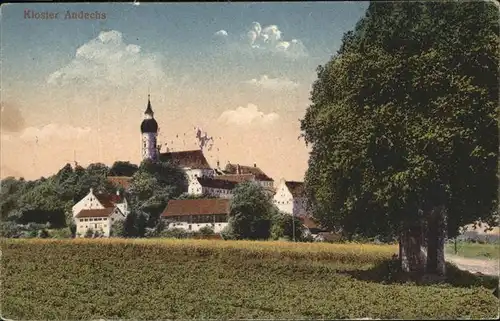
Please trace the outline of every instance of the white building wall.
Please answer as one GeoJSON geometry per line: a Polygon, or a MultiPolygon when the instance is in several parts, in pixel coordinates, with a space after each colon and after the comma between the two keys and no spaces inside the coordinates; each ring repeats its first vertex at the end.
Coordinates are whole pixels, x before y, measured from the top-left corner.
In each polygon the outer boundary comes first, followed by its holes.
{"type": "Polygon", "coordinates": [[[207,194],[220,198],[230,199],[233,195],[231,190],[224,189],[210,188],[204,187],[203,189],[207,194]]]}
{"type": "Polygon", "coordinates": [[[78,202],[72,207],[72,211],[73,219],[81,210],[88,209],[104,209],[103,205],[99,202],[93,193],[92,189],[87,196],[86,196],[78,202]]]}
{"type": "Polygon", "coordinates": [[[77,222],[76,223],[77,227],[76,234],[80,237],[84,237],[88,229],[95,231],[97,230],[102,232],[105,237],[109,237],[110,232],[110,228],[111,222],[109,217],[94,217],[96,218],[89,217],[84,218],[76,218],[77,222]]]}
{"type": "Polygon", "coordinates": [[[227,222],[215,223],[198,223],[178,222],[173,222],[168,225],[167,228],[171,229],[172,228],[178,228],[183,229],[189,231],[193,231],[195,232],[206,226],[211,227],[214,231],[214,233],[221,233],[221,232],[225,226],[226,227],[228,223],[227,222]]]}
{"type": "Polygon", "coordinates": [[[283,180],[278,186],[276,193],[273,198],[274,203],[278,208],[281,211],[290,214],[294,213],[293,198],[292,194],[290,193],[283,180]]]}
{"type": "Polygon", "coordinates": [[[102,232],[104,237],[110,237],[111,226],[118,220],[123,220],[126,216],[116,207],[114,211],[109,217],[97,217],[77,218],[75,219],[77,228],[76,231],[77,236],[84,237],[86,232],[89,228],[93,230],[98,230],[102,232]]]}
{"type": "Polygon", "coordinates": [[[201,185],[196,179],[191,181],[190,180],[188,187],[188,193],[192,195],[202,195],[203,193],[203,189],[201,185]]]}
{"type": "Polygon", "coordinates": [[[274,184],[273,185],[273,181],[257,181],[260,185],[266,188],[272,188],[274,184]]]}

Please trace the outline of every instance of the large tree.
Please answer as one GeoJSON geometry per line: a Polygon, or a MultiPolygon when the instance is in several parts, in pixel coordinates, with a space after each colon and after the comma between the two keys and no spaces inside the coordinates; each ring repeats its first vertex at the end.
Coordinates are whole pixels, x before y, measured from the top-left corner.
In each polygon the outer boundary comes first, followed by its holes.
{"type": "Polygon", "coordinates": [[[161,213],[165,208],[169,200],[178,197],[187,190],[187,179],[183,170],[178,167],[166,162],[155,162],[148,160],[144,160],[141,164],[133,176],[129,193],[129,200],[134,211],[147,213],[148,217],[147,226],[154,227],[158,222],[159,217],[161,213]]]}
{"type": "Polygon", "coordinates": [[[236,239],[241,239],[264,240],[269,238],[271,234],[271,227],[273,216],[276,211],[269,195],[262,186],[254,182],[249,181],[238,184],[233,191],[233,196],[230,203],[229,228],[236,239]]]}
{"type": "Polygon", "coordinates": [[[399,237],[403,267],[408,270],[438,272],[438,255],[443,259],[442,242],[445,236],[427,238],[428,257],[421,253],[419,237],[424,229],[430,235],[439,236],[440,226],[452,237],[456,235],[460,226],[479,220],[492,222],[498,187],[497,165],[498,147],[498,56],[499,34],[498,9],[492,2],[413,2],[371,3],[364,18],[359,21],[354,30],[345,35],[340,50],[328,63],[318,68],[318,78],[313,87],[310,106],[300,123],[306,143],[312,147],[306,179],[306,188],[314,214],[325,227],[340,228],[349,236],[355,233],[399,237]],[[408,240],[416,242],[413,248],[408,240]]]}

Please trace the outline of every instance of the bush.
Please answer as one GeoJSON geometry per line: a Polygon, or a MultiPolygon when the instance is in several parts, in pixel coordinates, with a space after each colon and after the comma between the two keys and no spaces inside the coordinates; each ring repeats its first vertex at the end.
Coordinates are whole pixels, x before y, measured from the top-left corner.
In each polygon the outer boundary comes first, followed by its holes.
{"type": "Polygon", "coordinates": [[[22,234],[22,230],[16,223],[8,221],[10,222],[0,222],[0,237],[9,238],[17,238],[21,236],[22,234]]]}
{"type": "Polygon", "coordinates": [[[50,235],[47,229],[43,229],[39,231],[38,236],[40,238],[49,238],[50,236],[50,235]]]}
{"type": "Polygon", "coordinates": [[[233,228],[231,224],[231,219],[229,219],[229,224],[224,227],[220,234],[221,234],[221,237],[225,240],[235,240],[237,239],[237,235],[234,232],[233,228]]]}
{"type": "Polygon", "coordinates": [[[154,238],[159,236],[160,234],[157,230],[156,228],[146,228],[144,237],[149,238],[154,238]]]}
{"type": "Polygon", "coordinates": [[[94,235],[94,233],[92,229],[88,228],[85,233],[84,236],[86,238],[92,238],[94,235]]]}
{"type": "Polygon", "coordinates": [[[124,222],[123,220],[120,220],[113,222],[111,227],[110,234],[111,237],[124,237],[126,236],[124,226],[124,222]]]}
{"type": "Polygon", "coordinates": [[[187,238],[193,234],[183,229],[177,228],[169,228],[171,229],[164,230],[160,235],[161,237],[170,238],[177,238],[182,239],[187,238]]]}
{"type": "Polygon", "coordinates": [[[104,235],[103,231],[97,230],[95,230],[92,237],[95,238],[100,238],[104,236],[104,235]]]}
{"type": "Polygon", "coordinates": [[[214,235],[215,233],[213,228],[209,226],[205,226],[201,228],[200,227],[199,233],[204,236],[210,235],[214,235]]]}
{"type": "Polygon", "coordinates": [[[72,232],[68,226],[67,228],[55,229],[51,231],[52,237],[54,238],[63,239],[72,238],[74,237],[72,232]]]}

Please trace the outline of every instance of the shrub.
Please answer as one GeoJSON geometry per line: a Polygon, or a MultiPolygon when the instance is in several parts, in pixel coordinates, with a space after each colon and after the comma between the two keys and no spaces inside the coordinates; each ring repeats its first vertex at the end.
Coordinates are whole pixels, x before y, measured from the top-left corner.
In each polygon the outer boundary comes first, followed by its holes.
{"type": "Polygon", "coordinates": [[[169,228],[171,229],[164,230],[160,235],[161,237],[172,238],[183,238],[181,239],[187,238],[192,234],[187,231],[183,229],[177,228],[169,228]]]}
{"type": "Polygon", "coordinates": [[[124,227],[124,222],[123,220],[119,220],[114,222],[113,221],[110,232],[110,236],[115,237],[124,237],[126,236],[124,227]]]}
{"type": "Polygon", "coordinates": [[[205,226],[201,228],[200,227],[199,233],[204,236],[208,235],[212,235],[215,234],[213,228],[209,226],[205,226]]]}
{"type": "Polygon", "coordinates": [[[52,237],[54,238],[63,239],[70,238],[74,237],[69,227],[66,228],[56,229],[55,229],[51,231],[52,237]]]}
{"type": "Polygon", "coordinates": [[[231,217],[229,220],[229,224],[224,227],[220,234],[221,234],[221,237],[225,240],[235,240],[237,239],[237,235],[234,232],[233,228],[231,224],[231,217]]]}
{"type": "Polygon", "coordinates": [[[11,238],[16,238],[20,237],[22,233],[21,229],[16,223],[8,221],[9,222],[0,222],[0,237],[11,238]]]}
{"type": "Polygon", "coordinates": [[[50,235],[47,229],[43,229],[39,231],[38,236],[40,238],[49,238],[50,236],[50,235]]]}
{"type": "Polygon", "coordinates": [[[86,238],[92,238],[94,234],[93,230],[89,228],[88,228],[85,233],[84,236],[86,238]]]}
{"type": "Polygon", "coordinates": [[[146,228],[144,237],[148,238],[152,238],[157,237],[160,235],[157,230],[156,228],[146,228]]]}

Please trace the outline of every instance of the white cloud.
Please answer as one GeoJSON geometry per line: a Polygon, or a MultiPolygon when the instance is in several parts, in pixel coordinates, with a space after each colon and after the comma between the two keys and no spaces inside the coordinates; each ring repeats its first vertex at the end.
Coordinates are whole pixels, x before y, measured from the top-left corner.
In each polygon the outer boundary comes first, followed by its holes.
{"type": "Polygon", "coordinates": [[[228,36],[228,32],[224,30],[220,30],[216,32],[213,34],[216,36],[226,37],[228,36]]]}
{"type": "Polygon", "coordinates": [[[270,78],[266,75],[262,75],[259,79],[252,79],[243,83],[245,83],[260,87],[264,89],[275,90],[288,90],[297,88],[299,84],[286,78],[270,78]]]}
{"type": "Polygon", "coordinates": [[[291,59],[295,59],[308,56],[307,50],[302,41],[295,39],[285,40],[282,32],[277,25],[270,25],[263,28],[259,22],[253,22],[249,29],[233,44],[233,47],[242,50],[249,50],[255,53],[270,53],[283,56],[291,59]]]}
{"type": "Polygon", "coordinates": [[[69,64],[54,72],[47,79],[47,83],[55,85],[77,84],[80,85],[93,85],[100,86],[104,85],[125,86],[132,86],[146,82],[160,85],[165,84],[168,80],[162,69],[158,55],[144,53],[139,45],[124,43],[121,32],[113,30],[101,32],[98,37],[89,41],[77,49],[75,57],[69,64]]]}
{"type": "Polygon", "coordinates": [[[74,127],[69,125],[57,124],[49,124],[42,127],[29,127],[25,128],[22,132],[17,135],[2,135],[2,139],[9,141],[15,140],[19,139],[25,142],[40,142],[42,141],[49,142],[53,140],[76,140],[87,137],[90,134],[91,130],[89,127],[74,127]]]}
{"type": "Polygon", "coordinates": [[[223,123],[235,125],[243,125],[260,124],[264,125],[273,123],[279,119],[279,115],[275,113],[266,114],[258,110],[257,106],[249,103],[247,107],[243,107],[241,106],[234,110],[228,110],[223,112],[220,116],[218,120],[223,123]]]}

